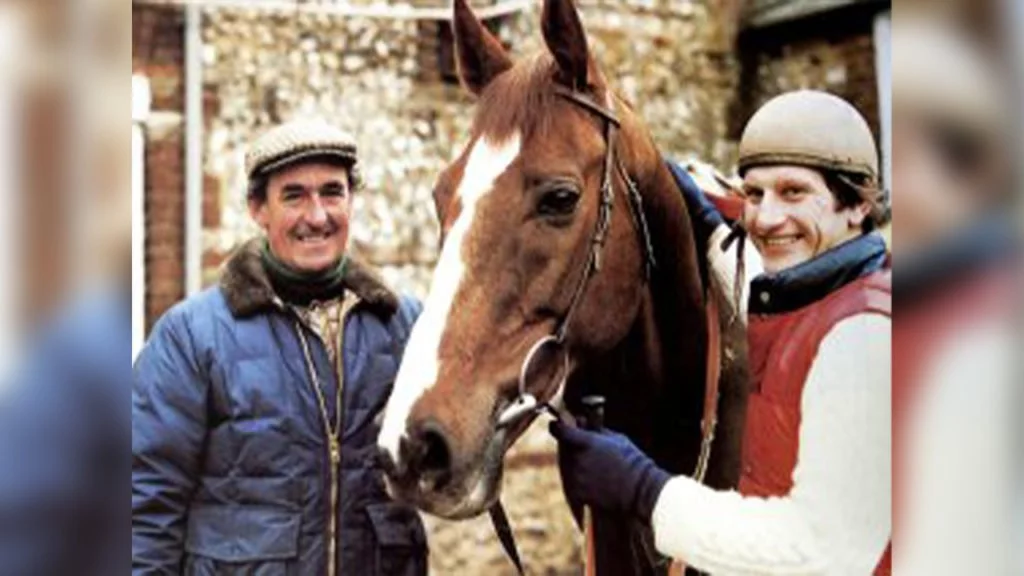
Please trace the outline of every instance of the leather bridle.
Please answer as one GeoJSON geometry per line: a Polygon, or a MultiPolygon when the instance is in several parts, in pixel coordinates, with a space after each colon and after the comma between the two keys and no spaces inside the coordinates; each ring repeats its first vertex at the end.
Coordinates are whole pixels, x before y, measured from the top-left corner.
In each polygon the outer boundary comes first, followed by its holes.
{"type": "Polygon", "coordinates": [[[555,93],[603,120],[603,134],[606,145],[600,186],[598,216],[591,236],[588,261],[576,285],[566,312],[552,333],[541,338],[532,345],[521,366],[518,383],[518,395],[499,415],[497,427],[503,429],[539,412],[547,411],[557,416],[558,407],[551,404],[558,404],[562,396],[568,376],[570,364],[568,352],[565,346],[568,330],[590,281],[601,269],[603,249],[608,238],[614,202],[614,172],[618,172],[625,184],[625,192],[640,244],[644,253],[644,282],[648,281],[652,270],[656,265],[648,223],[644,214],[641,195],[635,183],[616,154],[616,136],[621,123],[610,107],[601,106],[582,92],[557,85],[555,93]],[[540,401],[529,389],[527,381],[530,366],[540,351],[549,346],[560,348],[563,354],[563,367],[556,392],[549,398],[540,401]]]}
{"type": "MultiPolygon", "coordinates": [[[[552,333],[539,339],[531,346],[520,368],[517,397],[503,409],[497,420],[497,429],[504,429],[545,411],[560,419],[560,405],[570,369],[569,353],[565,345],[569,328],[591,279],[600,271],[602,264],[601,255],[608,237],[614,202],[614,174],[616,170],[625,184],[625,193],[644,256],[643,280],[647,282],[656,263],[648,224],[643,210],[642,199],[635,183],[616,154],[616,136],[621,123],[610,107],[601,106],[584,93],[557,85],[555,89],[556,94],[579,106],[603,120],[603,134],[606,145],[600,187],[598,216],[591,236],[588,261],[574,289],[568,309],[552,333]],[[529,368],[539,353],[549,345],[562,351],[562,369],[556,392],[542,401],[529,390],[528,381],[529,368]]],[[[499,499],[489,510],[491,519],[502,546],[520,574],[524,571],[505,509],[499,499]]]]}
{"type": "MultiPolygon", "coordinates": [[[[625,185],[625,195],[644,255],[643,281],[647,283],[656,264],[650,232],[637,186],[616,154],[616,135],[621,125],[611,106],[602,106],[580,91],[556,85],[555,93],[579,106],[603,120],[603,132],[606,145],[600,189],[598,218],[591,236],[588,261],[575,287],[568,309],[552,333],[539,339],[531,346],[520,368],[517,397],[501,411],[496,426],[500,431],[541,412],[547,412],[561,419],[560,405],[571,365],[566,343],[567,333],[590,280],[600,271],[602,263],[601,256],[609,231],[614,201],[614,173],[618,172],[625,185]],[[555,393],[542,401],[529,391],[528,382],[529,368],[541,350],[549,346],[559,348],[563,354],[561,375],[555,393]]],[[[707,370],[705,377],[705,402],[702,423],[702,441],[694,477],[699,482],[703,482],[708,466],[717,423],[718,383],[720,375],[721,347],[718,311],[714,296],[709,293],[706,309],[708,333],[707,370]]],[[[523,569],[507,515],[499,499],[489,510],[492,522],[505,551],[521,576],[523,569]]],[[[682,570],[680,566],[673,565],[673,569],[682,570]]]]}

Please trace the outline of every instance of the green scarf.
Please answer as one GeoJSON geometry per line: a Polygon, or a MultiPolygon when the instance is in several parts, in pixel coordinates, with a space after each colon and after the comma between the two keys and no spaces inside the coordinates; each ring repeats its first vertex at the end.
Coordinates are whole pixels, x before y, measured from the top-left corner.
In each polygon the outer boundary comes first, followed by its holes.
{"type": "Polygon", "coordinates": [[[286,302],[304,307],[314,300],[324,301],[340,297],[343,293],[343,285],[348,264],[348,254],[344,255],[336,265],[323,271],[307,272],[296,270],[283,262],[270,250],[268,241],[264,239],[262,244],[261,259],[275,292],[286,302]]]}

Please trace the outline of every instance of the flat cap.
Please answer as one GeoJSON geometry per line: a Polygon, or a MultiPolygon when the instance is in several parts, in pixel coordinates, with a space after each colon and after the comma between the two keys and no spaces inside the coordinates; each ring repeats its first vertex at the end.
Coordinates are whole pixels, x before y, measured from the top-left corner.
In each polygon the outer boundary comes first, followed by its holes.
{"type": "Polygon", "coordinates": [[[278,125],[257,138],[250,147],[245,157],[246,173],[249,178],[266,175],[283,167],[308,158],[335,158],[349,165],[355,165],[357,160],[357,149],[353,138],[346,132],[326,122],[309,120],[297,120],[278,125]]]}

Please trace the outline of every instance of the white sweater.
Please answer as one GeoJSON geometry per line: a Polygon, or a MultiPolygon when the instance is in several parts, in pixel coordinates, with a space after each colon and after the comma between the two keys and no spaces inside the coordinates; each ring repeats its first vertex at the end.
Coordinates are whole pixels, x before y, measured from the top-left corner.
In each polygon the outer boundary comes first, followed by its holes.
{"type": "Polygon", "coordinates": [[[802,396],[798,455],[792,491],[785,497],[771,498],[744,497],[733,491],[716,491],[683,476],[670,480],[658,499],[652,520],[658,551],[711,574],[766,574],[783,575],[838,574],[864,575],[872,572],[886,548],[891,531],[891,320],[878,314],[860,314],[838,323],[824,338],[809,373],[802,396]]]}

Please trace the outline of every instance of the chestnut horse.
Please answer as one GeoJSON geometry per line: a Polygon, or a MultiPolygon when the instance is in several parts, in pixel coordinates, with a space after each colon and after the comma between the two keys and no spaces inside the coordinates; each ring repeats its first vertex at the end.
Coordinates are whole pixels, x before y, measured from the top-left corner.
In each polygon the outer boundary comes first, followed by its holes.
{"type": "MultiPolygon", "coordinates": [[[[523,419],[506,418],[524,396],[577,407],[582,396],[599,393],[607,399],[605,426],[623,433],[673,474],[693,474],[701,452],[709,337],[704,295],[721,292],[704,288],[699,255],[684,201],[644,125],[625,102],[613,93],[589,52],[586,36],[571,0],[545,0],[542,25],[547,51],[514,63],[462,0],[455,0],[453,21],[460,78],[478,100],[468,146],[438,177],[433,197],[442,229],[442,249],[422,315],[414,326],[383,420],[379,446],[391,494],[430,513],[452,519],[476,516],[498,500],[504,454],[537,414],[527,409],[523,419]]],[[[719,488],[736,483],[745,383],[743,352],[730,344],[722,369],[717,429],[705,482],[719,488]]],[[[649,574],[654,570],[644,526],[594,513],[598,569],[601,574],[649,574]]],[[[724,332],[736,335],[734,316],[724,332]]]]}

